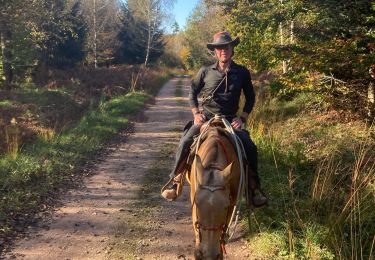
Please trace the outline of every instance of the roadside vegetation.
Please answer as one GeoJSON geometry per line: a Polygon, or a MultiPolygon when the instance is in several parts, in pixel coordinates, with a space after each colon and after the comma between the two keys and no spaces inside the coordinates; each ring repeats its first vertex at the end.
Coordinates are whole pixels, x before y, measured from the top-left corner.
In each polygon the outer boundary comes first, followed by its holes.
{"type": "Polygon", "coordinates": [[[369,1],[346,2],[340,1],[297,1],[293,0],[273,1],[218,1],[204,0],[193,11],[184,32],[188,37],[181,50],[182,63],[189,69],[196,70],[203,64],[213,63],[214,59],[206,49],[206,43],[212,41],[212,35],[224,28],[234,37],[240,37],[240,44],[236,46],[234,60],[250,69],[258,96],[256,105],[248,122],[248,128],[259,149],[259,170],[263,185],[270,198],[270,205],[264,209],[256,210],[251,220],[251,230],[248,240],[252,257],[259,259],[373,259],[375,255],[375,142],[374,117],[375,113],[374,88],[374,16],[375,5],[369,1]]]}
{"type": "Polygon", "coordinates": [[[180,66],[179,59],[168,53],[167,37],[163,27],[173,1],[167,0],[148,2],[150,1],[87,0],[56,0],[24,1],[2,1],[0,8],[0,189],[0,250],[13,239],[10,235],[17,231],[22,231],[30,223],[35,223],[38,214],[53,204],[53,200],[60,191],[79,185],[81,176],[87,173],[86,164],[97,154],[121,131],[130,131],[129,117],[134,115],[156,94],[167,78],[171,76],[172,67],[180,66]]]}
{"type": "Polygon", "coordinates": [[[259,149],[260,170],[263,186],[270,198],[269,206],[260,210],[256,210],[251,220],[251,231],[248,241],[253,256],[266,259],[372,259],[374,255],[375,215],[374,206],[375,186],[375,142],[374,138],[375,130],[373,125],[368,125],[361,120],[345,119],[342,111],[327,109],[328,105],[313,93],[303,91],[292,96],[267,96],[259,101],[249,121],[249,130],[259,149]]]}
{"type": "MultiPolygon", "coordinates": [[[[63,88],[51,89],[44,87],[29,86],[12,91],[8,98],[1,100],[0,113],[3,119],[8,118],[11,123],[6,125],[2,133],[3,143],[0,160],[0,239],[2,247],[15,231],[21,231],[25,225],[33,222],[37,212],[50,206],[51,202],[60,191],[73,186],[75,182],[86,174],[85,165],[88,159],[93,159],[115,135],[122,131],[131,131],[129,117],[134,116],[153,96],[170,76],[169,70],[149,70],[140,81],[139,85],[145,84],[144,79],[151,83],[132,91],[120,87],[121,93],[115,93],[117,89],[108,94],[109,88],[98,89],[96,94],[85,100],[79,96],[87,94],[83,91],[77,93],[77,88],[63,88]]],[[[121,72],[126,74],[126,69],[121,72]]]]}
{"type": "MultiPolygon", "coordinates": [[[[374,3],[366,0],[351,1],[243,0],[224,1],[200,0],[182,31],[176,22],[169,34],[162,30],[174,1],[134,0],[123,1],[113,0],[51,0],[29,1],[4,1],[0,7],[0,251],[14,231],[22,231],[25,223],[32,222],[35,214],[52,204],[48,201],[63,188],[71,186],[87,159],[98,153],[113,136],[120,131],[129,129],[129,117],[133,115],[154,95],[170,73],[163,66],[196,71],[203,65],[212,63],[215,59],[206,46],[214,34],[224,28],[234,37],[240,37],[240,44],[236,46],[234,60],[250,69],[257,89],[258,101],[248,123],[251,135],[259,147],[260,174],[264,188],[270,195],[270,206],[261,210],[256,210],[252,218],[249,245],[253,257],[263,259],[375,259],[375,132],[375,65],[374,3]]],[[[175,94],[179,96],[183,93],[179,86],[175,94]]]]}

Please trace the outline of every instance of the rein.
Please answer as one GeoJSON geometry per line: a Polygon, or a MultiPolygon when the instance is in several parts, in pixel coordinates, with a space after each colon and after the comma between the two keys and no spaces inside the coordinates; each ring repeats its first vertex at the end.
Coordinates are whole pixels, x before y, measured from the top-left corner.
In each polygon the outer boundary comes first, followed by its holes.
{"type": "Polygon", "coordinates": [[[224,152],[226,159],[227,163],[229,163],[229,155],[227,150],[222,140],[218,137],[217,136],[216,140],[221,146],[224,152]]]}
{"type": "MultiPolygon", "coordinates": [[[[211,118],[208,122],[203,128],[200,135],[198,137],[195,154],[197,155],[201,142],[201,138],[213,121],[217,119],[221,119],[226,129],[229,133],[232,138],[235,142],[235,146],[237,154],[239,158],[240,170],[240,180],[238,188],[237,200],[235,205],[231,216],[228,225],[225,224],[217,226],[204,226],[200,225],[198,221],[195,223],[195,227],[198,232],[199,239],[201,242],[201,230],[208,231],[217,231],[221,229],[222,233],[220,239],[220,246],[222,253],[226,254],[225,245],[227,240],[226,238],[230,239],[234,235],[237,223],[238,218],[240,213],[239,210],[237,211],[245,185],[244,183],[246,177],[242,158],[247,158],[244,152],[244,148],[239,138],[235,133],[231,125],[225,118],[215,115],[215,117],[211,118]],[[233,227],[233,231],[229,236],[229,228],[235,216],[236,214],[236,219],[234,229],[233,227]]],[[[226,188],[225,186],[217,186],[199,185],[195,181],[195,190],[197,191],[198,188],[205,189],[209,190],[210,192],[214,192],[218,190],[222,190],[226,188]]],[[[228,163],[229,160],[229,156],[224,144],[218,137],[217,140],[223,150],[228,163]]],[[[193,208],[195,204],[195,197],[196,193],[195,191],[192,207],[193,208]]],[[[197,169],[195,166],[195,179],[197,180],[197,169]]],[[[226,221],[229,216],[229,211],[227,211],[226,221]]]]}
{"type": "Polygon", "coordinates": [[[228,228],[226,224],[215,226],[206,226],[202,225],[198,222],[196,222],[195,225],[196,230],[198,230],[199,239],[201,242],[201,231],[199,230],[210,231],[220,231],[221,229],[222,233],[220,239],[220,246],[221,252],[226,254],[227,253],[225,247],[225,237],[227,228],[228,228]]]}

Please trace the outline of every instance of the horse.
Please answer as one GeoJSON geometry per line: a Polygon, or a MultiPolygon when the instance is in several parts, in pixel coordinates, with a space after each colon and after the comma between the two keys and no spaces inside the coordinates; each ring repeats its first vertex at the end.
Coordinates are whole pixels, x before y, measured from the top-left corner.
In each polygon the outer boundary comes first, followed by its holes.
{"type": "Polygon", "coordinates": [[[187,179],[190,184],[190,196],[192,208],[192,219],[195,236],[195,259],[223,259],[223,253],[225,253],[225,244],[227,236],[227,231],[239,194],[241,174],[240,167],[240,162],[233,142],[224,129],[216,126],[208,125],[204,131],[201,144],[198,143],[198,147],[190,170],[187,174],[187,179]]]}

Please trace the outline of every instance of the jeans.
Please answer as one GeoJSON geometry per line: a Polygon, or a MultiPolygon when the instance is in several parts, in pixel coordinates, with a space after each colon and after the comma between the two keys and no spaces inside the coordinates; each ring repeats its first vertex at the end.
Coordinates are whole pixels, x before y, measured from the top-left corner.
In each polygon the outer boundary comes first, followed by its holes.
{"type": "MultiPolygon", "coordinates": [[[[190,152],[190,147],[194,140],[194,136],[198,135],[200,131],[201,125],[191,125],[190,129],[186,129],[183,136],[180,141],[179,145],[177,149],[175,163],[170,176],[172,179],[176,174],[177,168],[183,160],[186,160],[190,152]]],[[[258,165],[257,154],[257,148],[251,139],[248,131],[244,130],[235,130],[235,134],[239,137],[242,142],[250,168],[251,168],[255,175],[253,176],[254,180],[259,187],[260,182],[257,169],[258,165]]]]}

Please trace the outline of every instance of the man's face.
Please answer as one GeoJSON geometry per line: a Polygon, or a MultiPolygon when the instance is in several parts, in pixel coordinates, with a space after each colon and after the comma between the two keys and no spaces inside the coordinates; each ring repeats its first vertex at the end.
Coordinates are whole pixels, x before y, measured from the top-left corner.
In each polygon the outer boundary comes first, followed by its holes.
{"type": "Polygon", "coordinates": [[[215,54],[219,61],[225,63],[231,60],[231,59],[233,52],[233,46],[230,44],[221,46],[215,48],[215,54]]]}

